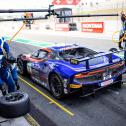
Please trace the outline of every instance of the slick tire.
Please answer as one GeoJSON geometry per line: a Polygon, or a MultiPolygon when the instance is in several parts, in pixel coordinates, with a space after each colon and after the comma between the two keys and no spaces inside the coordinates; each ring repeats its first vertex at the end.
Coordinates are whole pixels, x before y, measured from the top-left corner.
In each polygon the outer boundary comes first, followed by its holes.
{"type": "Polygon", "coordinates": [[[29,97],[27,93],[19,92],[12,92],[14,93],[9,93],[8,95],[0,97],[0,116],[7,118],[13,118],[22,116],[26,114],[30,111],[30,101],[29,97]]]}
{"type": "Polygon", "coordinates": [[[59,100],[63,98],[64,96],[63,87],[63,83],[61,79],[58,75],[53,73],[50,77],[49,81],[50,79],[50,88],[51,92],[55,98],[59,99],[59,100]]]}
{"type": "Polygon", "coordinates": [[[120,75],[115,81],[115,82],[112,86],[112,87],[117,88],[122,88],[123,83],[122,80],[122,75],[120,75]]]}

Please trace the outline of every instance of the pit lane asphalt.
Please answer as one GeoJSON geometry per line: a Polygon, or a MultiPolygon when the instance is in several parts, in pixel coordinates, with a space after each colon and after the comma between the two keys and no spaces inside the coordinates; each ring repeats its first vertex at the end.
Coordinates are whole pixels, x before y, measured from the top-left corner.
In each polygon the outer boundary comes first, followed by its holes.
{"type": "MultiPolygon", "coordinates": [[[[35,109],[37,109],[38,116],[37,116],[33,114],[33,116],[38,122],[42,126],[70,126],[125,126],[126,122],[126,85],[124,85],[122,89],[118,90],[113,90],[109,89],[101,92],[96,93],[96,97],[95,98],[91,97],[81,98],[75,95],[70,96],[60,101],[55,100],[60,104],[74,113],[74,116],[71,116],[66,113],[60,109],[60,108],[53,104],[52,103],[37,92],[26,84],[21,82],[20,81],[21,89],[21,90],[28,93],[30,97],[32,105],[33,105],[35,109]]],[[[11,47],[11,49],[15,56],[21,53],[29,53],[34,51],[40,47],[36,47],[28,45],[12,42],[11,47]]],[[[54,99],[50,93],[47,90],[40,86],[32,82],[29,78],[25,77],[24,78],[25,80],[31,83],[40,90],[54,99]]]]}

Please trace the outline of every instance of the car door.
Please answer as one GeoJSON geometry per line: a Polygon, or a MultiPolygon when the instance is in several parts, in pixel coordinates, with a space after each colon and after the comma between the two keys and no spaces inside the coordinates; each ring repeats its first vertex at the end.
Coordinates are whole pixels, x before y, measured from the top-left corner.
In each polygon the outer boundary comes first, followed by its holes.
{"type": "Polygon", "coordinates": [[[44,50],[39,50],[38,53],[36,53],[33,57],[37,60],[34,62],[32,62],[31,73],[32,71],[32,76],[36,81],[45,86],[47,85],[45,84],[47,81],[46,75],[47,77],[46,73],[48,73],[44,71],[46,71],[46,65],[45,61],[46,61],[48,56],[48,52],[44,50]]]}
{"type": "Polygon", "coordinates": [[[31,54],[30,59],[29,57],[30,63],[27,65],[30,66],[30,72],[33,78],[38,80],[39,78],[39,70],[40,66],[39,68],[39,63],[41,60],[42,59],[38,58],[40,51],[41,50],[37,50],[37,51],[31,54]]]}
{"type": "Polygon", "coordinates": [[[42,58],[44,60],[40,62],[39,63],[39,78],[41,82],[42,85],[46,87],[48,86],[47,82],[48,84],[48,74],[49,72],[48,61],[51,57],[50,56],[51,53],[47,51],[44,50],[40,52],[38,58],[42,58]]]}

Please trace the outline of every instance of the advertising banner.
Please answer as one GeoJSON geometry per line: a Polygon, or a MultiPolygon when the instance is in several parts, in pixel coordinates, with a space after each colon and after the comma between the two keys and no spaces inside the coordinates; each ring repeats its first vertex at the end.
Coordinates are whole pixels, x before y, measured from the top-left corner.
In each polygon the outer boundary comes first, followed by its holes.
{"type": "Polygon", "coordinates": [[[53,0],[52,4],[55,5],[76,5],[82,0],[53,0]]]}
{"type": "Polygon", "coordinates": [[[68,23],[59,23],[55,25],[55,30],[58,31],[69,31],[69,27],[68,23]]]}
{"type": "Polygon", "coordinates": [[[81,30],[82,32],[86,32],[99,33],[103,33],[104,29],[104,22],[82,22],[81,25],[81,30]]]}

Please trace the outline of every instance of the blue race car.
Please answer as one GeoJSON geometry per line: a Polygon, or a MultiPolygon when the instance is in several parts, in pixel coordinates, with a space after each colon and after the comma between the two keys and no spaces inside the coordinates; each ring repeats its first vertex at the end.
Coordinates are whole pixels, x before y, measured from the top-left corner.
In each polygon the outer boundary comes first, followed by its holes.
{"type": "Polygon", "coordinates": [[[94,92],[99,89],[107,86],[112,85],[115,87],[121,87],[122,83],[122,75],[126,70],[124,62],[121,58],[115,55],[111,52],[105,53],[101,52],[97,52],[87,48],[78,46],[79,45],[65,45],[67,46],[52,47],[46,48],[42,48],[36,51],[31,54],[20,54],[17,58],[17,63],[19,70],[20,74],[30,74],[31,78],[38,83],[39,83],[49,90],[55,97],[59,99],[68,94],[79,91],[80,93],[81,91],[83,95],[91,94],[90,93],[94,92]]]}

